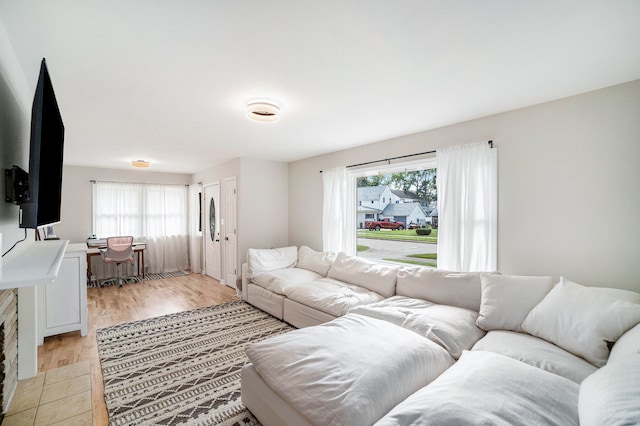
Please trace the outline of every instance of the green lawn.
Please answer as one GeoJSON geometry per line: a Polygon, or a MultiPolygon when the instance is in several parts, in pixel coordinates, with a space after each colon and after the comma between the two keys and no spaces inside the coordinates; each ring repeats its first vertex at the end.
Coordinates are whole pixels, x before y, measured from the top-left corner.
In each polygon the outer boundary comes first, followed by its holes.
{"type": "Polygon", "coordinates": [[[425,262],[409,260],[405,259],[401,259],[385,258],[383,260],[414,265],[433,267],[437,267],[437,264],[433,262],[425,262]]]}
{"type": "Polygon", "coordinates": [[[428,236],[417,235],[415,230],[382,230],[378,231],[358,230],[357,235],[358,238],[363,238],[387,240],[400,241],[408,241],[417,242],[434,243],[438,243],[438,230],[433,228],[431,234],[428,236]]]}
{"type": "Polygon", "coordinates": [[[432,267],[438,267],[436,262],[437,258],[437,253],[421,253],[415,254],[407,255],[407,257],[415,258],[421,260],[399,259],[389,258],[385,258],[384,260],[415,265],[425,266],[432,267]],[[427,261],[431,259],[433,261],[427,261]]]}
{"type": "Polygon", "coordinates": [[[437,258],[437,254],[435,253],[425,253],[423,254],[416,254],[408,255],[408,257],[411,257],[421,259],[431,259],[436,260],[437,258]]]}

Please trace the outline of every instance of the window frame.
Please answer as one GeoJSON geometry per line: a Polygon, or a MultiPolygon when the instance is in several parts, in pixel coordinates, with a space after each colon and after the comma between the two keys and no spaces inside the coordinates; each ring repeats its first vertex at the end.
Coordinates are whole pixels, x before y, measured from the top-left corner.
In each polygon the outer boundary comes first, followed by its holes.
{"type": "MultiPolygon", "coordinates": [[[[362,177],[367,177],[384,174],[415,171],[429,169],[437,169],[437,159],[435,153],[427,157],[417,160],[406,161],[398,163],[378,165],[372,165],[355,169],[348,170],[347,177],[347,182],[349,190],[352,195],[353,202],[349,203],[350,215],[353,219],[351,222],[353,225],[349,232],[349,237],[354,241],[354,247],[357,247],[358,219],[357,180],[362,177]]],[[[398,265],[398,263],[388,261],[369,259],[380,263],[398,265]]],[[[355,255],[358,256],[357,249],[355,255]]]]}

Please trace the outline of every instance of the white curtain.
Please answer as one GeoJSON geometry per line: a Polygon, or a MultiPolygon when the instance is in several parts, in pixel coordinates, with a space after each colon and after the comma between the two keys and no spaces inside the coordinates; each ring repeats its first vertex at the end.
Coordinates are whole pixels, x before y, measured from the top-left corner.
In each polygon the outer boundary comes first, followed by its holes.
{"type": "Polygon", "coordinates": [[[495,271],[497,267],[497,150],[485,142],[440,149],[437,152],[438,228],[438,268],[454,271],[495,271]]]}
{"type": "Polygon", "coordinates": [[[202,187],[200,184],[193,184],[189,186],[189,262],[191,267],[191,271],[195,273],[200,273],[202,268],[202,263],[201,259],[202,253],[202,234],[200,226],[201,226],[201,198],[203,194],[202,187]]]}
{"type": "Polygon", "coordinates": [[[143,217],[144,229],[144,237],[147,241],[147,256],[150,272],[157,273],[183,270],[189,268],[188,257],[188,194],[187,187],[182,185],[164,185],[144,184],[145,213],[143,217]]]}
{"type": "Polygon", "coordinates": [[[350,255],[356,255],[356,238],[354,233],[356,220],[355,213],[355,185],[344,167],[341,167],[323,171],[323,251],[344,252],[350,255]]]}
{"type": "Polygon", "coordinates": [[[148,242],[145,254],[145,264],[147,272],[155,273],[169,272],[189,268],[188,255],[188,198],[187,187],[183,185],[167,185],[96,182],[93,188],[93,232],[99,239],[111,236],[130,235],[137,239],[144,239],[148,242]]]}
{"type": "Polygon", "coordinates": [[[128,183],[96,182],[93,186],[93,234],[100,238],[105,238],[109,236],[125,236],[130,235],[139,238],[143,236],[143,226],[142,217],[143,211],[142,184],[128,183]]]}

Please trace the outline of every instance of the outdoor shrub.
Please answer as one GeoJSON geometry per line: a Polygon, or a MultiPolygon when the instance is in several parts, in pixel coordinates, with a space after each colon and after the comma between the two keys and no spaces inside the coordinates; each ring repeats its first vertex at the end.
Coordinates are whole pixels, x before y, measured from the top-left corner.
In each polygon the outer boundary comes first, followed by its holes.
{"type": "Polygon", "coordinates": [[[430,235],[432,230],[431,227],[427,227],[425,228],[418,228],[415,230],[417,235],[430,235]]]}

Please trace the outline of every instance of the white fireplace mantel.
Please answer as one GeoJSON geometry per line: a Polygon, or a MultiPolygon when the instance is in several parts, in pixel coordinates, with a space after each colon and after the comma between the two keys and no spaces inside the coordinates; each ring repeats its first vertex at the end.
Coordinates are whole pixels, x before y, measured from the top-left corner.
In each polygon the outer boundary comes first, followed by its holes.
{"type": "Polygon", "coordinates": [[[50,283],[54,281],[58,273],[59,268],[63,258],[68,241],[66,240],[47,240],[49,241],[25,242],[17,246],[2,259],[2,264],[0,267],[0,290],[34,286],[35,285],[50,283]]]}
{"type": "Polygon", "coordinates": [[[55,280],[64,256],[65,250],[68,244],[68,240],[51,240],[47,241],[25,242],[17,246],[3,258],[0,267],[0,290],[18,288],[18,379],[21,380],[33,377],[37,374],[37,323],[37,302],[35,286],[51,283],[55,280]]]}

